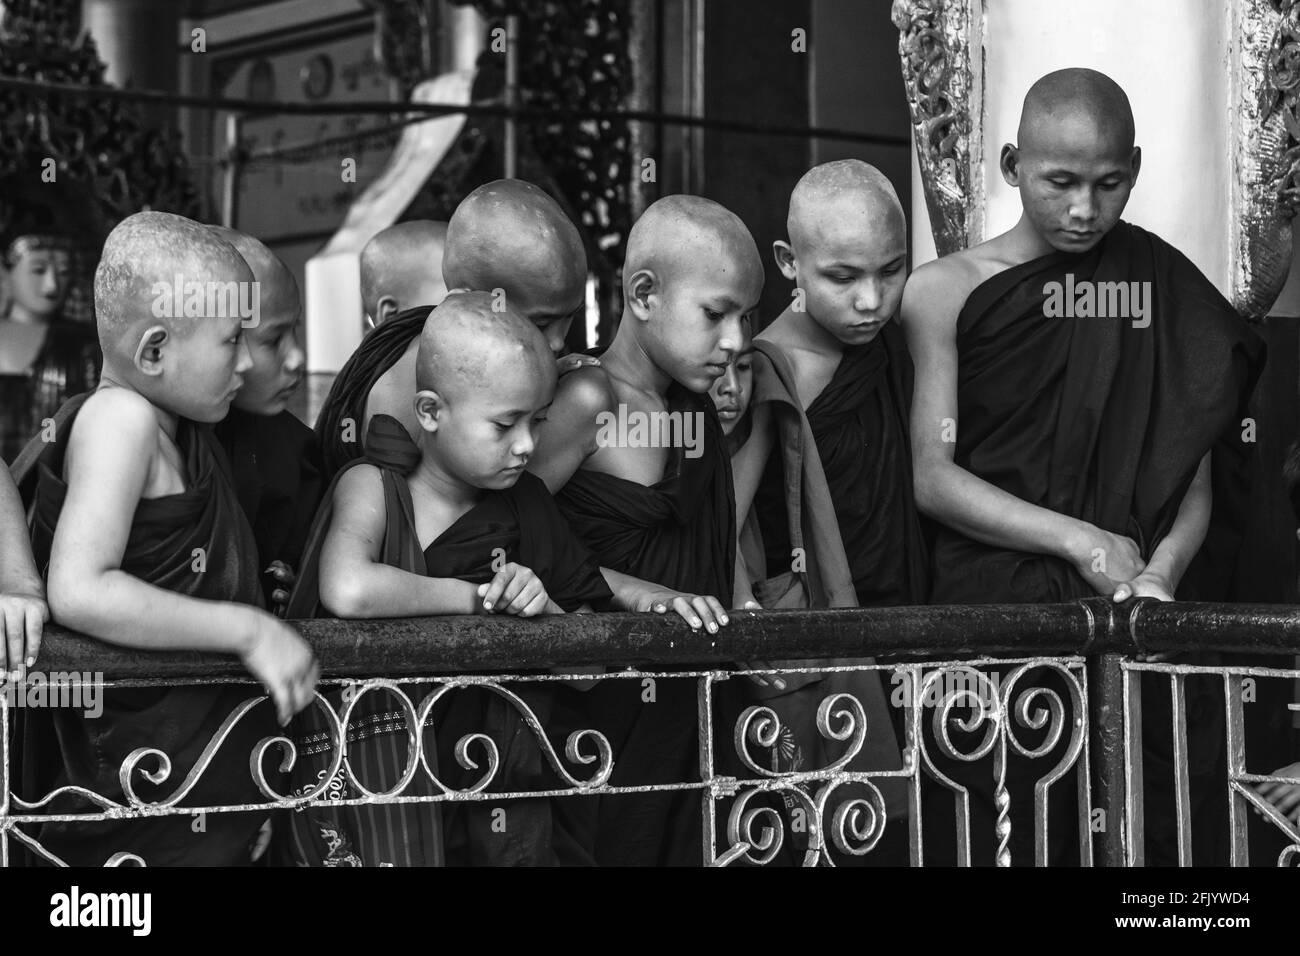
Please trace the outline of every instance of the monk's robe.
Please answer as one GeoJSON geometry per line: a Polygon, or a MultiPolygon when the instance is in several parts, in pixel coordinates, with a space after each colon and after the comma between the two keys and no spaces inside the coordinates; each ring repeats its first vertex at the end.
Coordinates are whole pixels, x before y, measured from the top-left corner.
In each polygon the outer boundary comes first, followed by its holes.
{"type": "MultiPolygon", "coordinates": [[[[227,717],[240,703],[263,693],[245,684],[192,687],[105,689],[102,716],[91,718],[66,708],[28,712],[24,747],[24,782],[27,800],[62,786],[81,786],[121,804],[125,801],[118,768],[136,748],[156,748],[171,758],[171,774],[161,785],[149,784],[137,770],[134,785],[136,794],[148,803],[164,800],[179,788],[227,717]]],[[[256,546],[210,428],[181,419],[175,441],[184,458],[186,491],[140,502],[136,507],[121,565],[122,571],[157,587],[203,599],[261,605],[256,546]],[[195,556],[201,550],[206,566],[196,571],[195,556]]],[[[116,852],[134,852],[149,865],[237,865],[249,863],[251,844],[269,813],[208,813],[199,829],[190,815],[91,823],[42,824],[36,838],[54,855],[71,864],[100,866],[116,852]]],[[[250,773],[249,758],[258,741],[279,734],[270,703],[263,702],[235,725],[182,806],[232,805],[265,802],[250,773]]],[[[60,413],[59,440],[46,444],[36,460],[37,478],[32,529],[34,554],[43,573],[47,573],[53,537],[68,488],[63,476],[64,452],[85,395],[71,399],[60,413]]],[[[45,809],[56,812],[98,810],[84,799],[60,797],[45,809]]],[[[279,789],[273,759],[265,767],[268,781],[279,789]]],[[[157,768],[156,760],[146,759],[139,765],[147,771],[157,768]]]]}
{"type": "MultiPolygon", "coordinates": [[[[684,448],[671,449],[663,478],[651,487],[590,469],[579,469],[555,497],[563,514],[602,566],[681,592],[714,596],[729,606],[733,587],[735,547],[734,493],[724,436],[712,401],[674,384],[667,395],[669,411],[698,416],[702,434],[699,457],[687,458],[684,448]]],[[[577,704],[586,716],[582,725],[604,731],[614,749],[615,763],[610,785],[628,786],[699,781],[697,691],[694,679],[664,679],[656,681],[653,702],[644,700],[641,680],[603,680],[577,704]]],[[[603,865],[699,865],[702,859],[700,795],[698,791],[665,791],[599,798],[597,802],[596,863],[603,865]]]]}
{"type": "MultiPolygon", "coordinates": [[[[1082,254],[1055,252],[991,276],[970,294],[956,321],[959,426],[954,461],[961,467],[1021,499],[1132,538],[1146,560],[1170,528],[1202,457],[1213,449],[1216,458],[1240,442],[1241,419],[1263,361],[1263,345],[1209,281],[1179,251],[1144,229],[1121,222],[1094,249],[1082,254]],[[1047,317],[1047,298],[1072,275],[1075,290],[1086,284],[1148,282],[1149,326],[1135,329],[1132,317],[1085,318],[1047,317]]],[[[944,526],[938,530],[934,553],[934,600],[938,603],[1058,602],[1093,596],[1094,592],[1065,560],[985,545],[944,526]]],[[[1013,863],[1028,864],[1033,858],[1030,784],[1052,768],[1064,742],[1051,755],[1029,764],[1011,757],[1013,863]]],[[[1053,857],[1075,838],[1074,783],[1069,775],[1052,786],[1053,857]]],[[[995,817],[987,759],[971,793],[974,837],[991,841],[995,817]]],[[[1231,506],[1232,485],[1215,473],[1214,513],[1231,506]]],[[[1189,727],[1204,727],[1211,721],[1190,718],[1199,706],[1189,690],[1189,727]]],[[[951,814],[946,817],[947,837],[926,838],[927,848],[951,842],[951,814]]],[[[1190,576],[1178,590],[1179,598],[1193,597],[1190,576]]],[[[1212,732],[1192,748],[1215,747],[1212,732]]],[[[1235,563],[1236,554],[1219,554],[1214,563],[1235,563]]],[[[1144,726],[1162,725],[1168,736],[1167,720],[1145,719],[1144,726]]],[[[939,815],[926,806],[927,827],[939,815]]],[[[971,768],[955,768],[965,781],[971,768]]]]}
{"type": "Polygon", "coordinates": [[[315,432],[323,466],[324,484],[331,482],[342,467],[364,454],[366,402],[374,385],[402,356],[410,344],[419,337],[432,306],[420,306],[402,312],[369,332],[336,376],[316,421],[315,432]]]}
{"type": "MultiPolygon", "coordinates": [[[[834,508],[859,607],[894,606],[925,602],[928,591],[926,547],[914,502],[907,417],[911,391],[911,364],[901,330],[891,321],[869,344],[846,348],[832,378],[806,411],[834,508]]],[[[755,498],[754,512],[758,515],[769,568],[789,566],[792,547],[785,517],[787,502],[780,456],[771,455],[755,498]]]]}
{"type": "Polygon", "coordinates": [[[320,456],[314,433],[289,411],[266,417],[232,408],[227,416],[213,430],[226,454],[234,480],[239,503],[252,528],[258,551],[262,588],[269,607],[272,593],[280,585],[264,571],[276,559],[296,570],[300,563],[303,548],[323,490],[320,456]]]}
{"type": "MultiPolygon", "coordinates": [[[[419,463],[420,451],[399,422],[386,415],[376,415],[367,433],[365,461],[380,467],[387,510],[382,562],[409,572],[482,584],[491,580],[500,561],[520,563],[538,575],[551,599],[567,612],[588,605],[605,609],[613,598],[593,558],[567,526],[541,480],[526,472],[512,488],[489,492],[424,549],[420,549],[407,476],[419,463]]],[[[590,849],[556,823],[555,802],[543,798],[441,804],[423,804],[307,810],[295,815],[292,852],[296,862],[309,865],[537,865],[590,863],[590,849]],[[495,809],[507,811],[504,832],[493,826],[495,809]]],[[[495,693],[469,687],[451,692],[433,709],[425,731],[426,741],[436,736],[436,752],[425,751],[444,784],[459,790],[472,785],[483,772],[462,770],[453,755],[458,740],[471,733],[485,733],[497,743],[502,764],[489,791],[559,789],[534,735],[515,708],[495,693]]],[[[394,787],[406,765],[406,718],[379,694],[368,694],[355,709],[348,730],[350,759],[362,783],[373,791],[394,787]]],[[[308,544],[302,575],[290,603],[290,617],[324,615],[318,600],[318,560],[332,511],[332,488],[308,544]]],[[[320,716],[308,711],[295,729],[300,747],[313,757],[294,780],[298,792],[318,785],[333,753],[320,716]]],[[[546,728],[550,727],[555,684],[538,682],[511,686],[546,728]]],[[[421,770],[404,795],[438,793],[421,770]]],[[[328,798],[341,799],[358,796],[341,776],[330,785],[328,798]]],[[[336,708],[342,703],[339,691],[326,695],[336,708]]]]}
{"type": "MultiPolygon", "coordinates": [[[[768,405],[776,433],[771,457],[776,461],[782,481],[779,509],[768,523],[781,520],[790,548],[776,567],[768,566],[759,517],[752,508],[740,536],[741,553],[751,577],[755,597],[764,608],[849,608],[859,606],[836,512],[811,425],[802,408],[792,367],[782,348],[759,338],[755,343],[752,410],[768,405]]],[[[764,753],[768,768],[785,773],[822,769],[842,756],[844,745],[824,739],[816,730],[817,709],[823,700],[835,694],[849,694],[863,706],[869,733],[860,752],[844,769],[857,772],[901,770],[900,743],[879,673],[784,674],[786,689],[760,688],[749,681],[732,681],[717,688],[724,729],[733,728],[742,708],[754,703],[775,710],[781,721],[782,737],[764,753]]],[[[906,862],[907,804],[905,784],[887,778],[876,782],[887,807],[886,843],[864,858],[837,856],[838,863],[906,862]]],[[[782,801],[785,823],[784,862],[800,863],[808,846],[807,827],[796,826],[796,809],[806,813],[806,806],[787,794],[782,801]]],[[[774,666],[800,668],[872,665],[872,658],[775,661],[774,666]]],[[[753,778],[753,772],[738,762],[727,771],[741,778],[753,778]]],[[[720,753],[730,758],[733,748],[721,748],[720,753]]],[[[853,796],[863,795],[855,784],[853,796]]]]}

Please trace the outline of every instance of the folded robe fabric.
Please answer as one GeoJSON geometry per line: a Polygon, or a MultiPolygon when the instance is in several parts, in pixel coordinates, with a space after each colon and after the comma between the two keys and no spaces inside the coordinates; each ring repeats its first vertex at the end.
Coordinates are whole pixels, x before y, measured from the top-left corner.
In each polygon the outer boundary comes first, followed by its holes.
{"type": "MultiPolygon", "coordinates": [[[[214,433],[226,454],[240,504],[252,528],[259,555],[259,569],[263,571],[272,561],[280,560],[295,570],[301,562],[302,551],[324,488],[320,455],[314,433],[287,410],[273,416],[257,415],[232,407],[226,418],[214,426],[214,433]]],[[[270,575],[262,574],[261,581],[267,605],[278,584],[270,575]]]]}
{"type": "Polygon", "coordinates": [[[370,331],[337,375],[317,419],[315,430],[323,467],[323,482],[328,485],[344,465],[363,456],[363,441],[366,437],[365,414],[366,403],[373,386],[402,356],[411,342],[419,337],[432,306],[420,306],[402,312],[370,331]]]}
{"type": "MultiPolygon", "coordinates": [[[[913,497],[908,415],[911,387],[911,364],[901,330],[891,321],[870,344],[846,348],[832,378],[807,408],[806,417],[821,462],[859,606],[894,606],[921,603],[928,598],[928,555],[913,497]]],[[[791,544],[783,515],[788,505],[780,462],[772,455],[755,498],[754,512],[758,517],[770,568],[788,564],[791,544]]]]}
{"type": "MultiPolygon", "coordinates": [[[[384,564],[422,575],[458,578],[478,585],[490,581],[502,560],[527,566],[541,579],[551,599],[568,612],[586,605],[605,609],[612,597],[592,557],[568,528],[541,480],[526,472],[510,489],[489,492],[423,550],[419,546],[412,501],[406,477],[418,464],[420,452],[400,423],[383,414],[374,416],[366,440],[367,457],[346,465],[336,478],[363,461],[381,468],[387,521],[381,557],[384,564]]],[[[528,799],[487,803],[429,804],[308,809],[294,816],[293,861],[307,865],[515,865],[589,862],[589,850],[568,834],[556,831],[551,800],[528,799]],[[492,810],[504,806],[508,825],[493,827],[492,810]]],[[[437,705],[430,719],[438,722],[432,766],[444,784],[457,789],[473,784],[476,774],[460,769],[452,754],[457,741],[469,733],[485,733],[496,742],[502,759],[494,789],[537,790],[552,785],[538,743],[517,710],[498,695],[479,689],[452,690],[446,705],[437,705]]],[[[406,763],[406,719],[374,694],[358,705],[348,731],[350,760],[369,789],[395,785],[406,763]]],[[[320,550],[332,516],[332,486],[310,537],[299,581],[290,602],[290,617],[322,615],[318,592],[320,550]]],[[[294,726],[301,748],[314,757],[294,779],[298,792],[318,785],[332,756],[329,738],[321,717],[309,709],[294,726]]],[[[546,728],[554,694],[551,683],[513,687],[546,728]]],[[[333,799],[356,796],[340,775],[328,786],[333,799]]],[[[407,794],[436,792],[420,772],[407,794]]],[[[326,696],[337,709],[342,695],[334,691],[326,696]]]]}
{"type": "MultiPolygon", "coordinates": [[[[783,506],[776,518],[784,518],[791,548],[804,557],[798,569],[767,576],[760,555],[750,554],[748,563],[764,573],[753,589],[762,607],[843,608],[859,606],[836,514],[837,499],[829,491],[812,429],[804,413],[790,362],[779,345],[760,339],[755,340],[754,389],[750,415],[761,405],[769,405],[776,434],[772,457],[778,461],[783,481],[783,506]]],[[[782,723],[782,737],[769,751],[770,769],[781,772],[808,771],[828,766],[843,754],[843,749],[816,732],[816,711],[823,700],[835,694],[849,694],[862,705],[868,733],[861,752],[844,768],[853,771],[895,771],[902,768],[901,756],[885,694],[877,671],[785,675],[786,690],[761,689],[748,682],[734,682],[748,699],[775,710],[782,723]]],[[[876,781],[895,828],[907,813],[905,786],[898,779],[876,781]]],[[[794,668],[872,665],[872,658],[853,659],[816,659],[774,662],[774,666],[794,668]]],[[[787,824],[787,839],[800,849],[806,848],[807,833],[787,824]]],[[[752,529],[756,517],[752,510],[746,525],[752,529]]],[[[909,501],[894,503],[897,510],[911,506],[909,501]]],[[[751,776],[753,771],[737,769],[736,773],[751,776]]],[[[788,811],[800,805],[787,802],[788,811]]]]}
{"type": "MultiPolygon", "coordinates": [[[[171,773],[161,785],[150,784],[138,770],[132,783],[139,798],[157,802],[176,792],[232,709],[262,692],[249,686],[218,685],[203,687],[108,689],[103,692],[103,714],[92,719],[68,708],[25,713],[23,776],[27,799],[67,785],[84,787],[120,803],[126,801],[118,773],[123,762],[136,748],[155,748],[171,758],[171,773]]],[[[181,419],[175,439],[185,461],[186,491],[137,503],[121,566],[122,571],[160,588],[202,599],[261,605],[256,546],[209,428],[181,419]]],[[[236,865],[249,863],[252,842],[268,813],[208,813],[200,828],[189,815],[91,823],[44,823],[36,837],[52,853],[72,865],[102,865],[116,852],[133,852],[150,865],[236,865]]],[[[249,757],[258,741],[279,734],[269,702],[247,713],[232,729],[183,806],[265,802],[250,773],[249,757]]],[[[51,545],[67,491],[62,460],[78,413],[88,394],[71,399],[56,416],[56,439],[21,457],[37,471],[32,525],[33,549],[43,574],[48,572],[51,545]]],[[[49,809],[67,808],[71,798],[60,798],[49,809]]],[[[139,766],[152,772],[157,763],[148,757],[139,766]]],[[[277,784],[274,768],[266,767],[269,783],[277,784]]],[[[79,799],[71,802],[81,809],[95,809],[79,799]]]]}
{"type": "MultiPolygon", "coordinates": [[[[578,470],[555,496],[558,506],[582,541],[594,552],[601,566],[687,593],[713,595],[728,607],[733,587],[735,550],[734,496],[724,435],[711,400],[674,384],[667,395],[669,411],[698,416],[703,426],[700,457],[688,458],[683,448],[673,449],[662,480],[649,486],[591,470],[578,470]]],[[[604,732],[613,746],[616,761],[610,784],[620,786],[680,783],[699,779],[697,709],[695,680],[665,678],[656,682],[651,703],[640,680],[602,680],[577,703],[584,725],[604,732]]],[[[700,795],[691,791],[663,791],[599,798],[596,824],[596,863],[603,865],[699,865],[702,859],[700,795]]]]}

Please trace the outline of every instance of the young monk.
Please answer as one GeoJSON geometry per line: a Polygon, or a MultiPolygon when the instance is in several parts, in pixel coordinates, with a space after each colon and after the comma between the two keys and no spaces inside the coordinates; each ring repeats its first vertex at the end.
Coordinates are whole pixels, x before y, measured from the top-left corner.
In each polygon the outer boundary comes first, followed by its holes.
{"type": "MultiPolygon", "coordinates": [[[[500,292],[498,299],[541,329],[554,355],[561,355],[571,319],[584,308],[587,273],[585,250],[578,230],[553,199],[536,186],[519,180],[499,180],[477,188],[459,204],[448,224],[446,244],[440,270],[447,288],[500,292]]],[[[420,431],[412,406],[416,350],[423,323],[435,303],[410,303],[411,307],[388,320],[367,336],[337,376],[315,426],[329,480],[344,464],[362,454],[362,442],[371,416],[381,412],[399,420],[414,438],[420,431]]],[[[435,274],[439,264],[432,259],[423,265],[411,263],[423,277],[435,274]]],[[[571,367],[576,360],[566,360],[565,367],[571,367]]]]}
{"type": "MultiPolygon", "coordinates": [[[[601,357],[601,366],[583,368],[564,376],[531,468],[555,494],[562,512],[596,555],[616,596],[623,597],[652,582],[664,590],[646,594],[634,607],[662,611],[670,607],[696,627],[713,632],[728,620],[723,605],[732,595],[736,532],[731,477],[722,429],[707,393],[741,348],[744,324],[760,298],[763,275],[755,244],[741,220],[722,206],[697,196],[672,196],[654,202],[631,229],[623,279],[625,306],[616,337],[601,357]],[[663,415],[676,413],[680,434],[663,415]],[[669,422],[667,441],[656,423],[669,422]]],[[[592,723],[608,734],[617,754],[612,782],[615,786],[689,780],[698,773],[694,682],[663,679],[656,688],[656,703],[642,703],[640,682],[605,680],[587,696],[592,723]]],[[[697,792],[643,794],[601,799],[597,833],[597,863],[700,863],[700,804],[697,792]]]]}
{"type": "Polygon", "coordinates": [[[436,306],[446,296],[448,289],[443,280],[442,265],[448,227],[446,223],[428,220],[412,220],[395,224],[377,233],[363,248],[360,258],[360,275],[362,299],[368,325],[372,328],[382,324],[402,312],[423,305],[436,306]]]}
{"type": "Polygon", "coordinates": [[[240,505],[254,531],[267,607],[283,607],[323,490],[320,459],[314,433],[287,408],[305,379],[305,355],[299,339],[303,308],[296,279],[280,259],[258,240],[238,231],[215,226],[210,228],[241,254],[259,284],[259,313],[257,323],[248,323],[243,333],[251,361],[228,415],[215,426],[215,433],[229,460],[240,505]]]}
{"type": "MultiPolygon", "coordinates": [[[[1173,598],[1206,534],[1211,512],[1211,447],[1242,458],[1239,427],[1261,358],[1260,342],[1212,285],[1176,248],[1120,218],[1142,164],[1128,98],[1115,82],[1097,71],[1067,68],[1039,79],[1026,95],[1016,143],[1002,147],[1001,174],[1019,193],[1025,211],[1012,230],[917,269],[903,294],[902,318],[918,371],[911,419],[917,506],[940,524],[933,557],[934,599],[942,603],[1049,602],[1092,596],[1173,598]],[[1069,282],[1099,294],[1116,282],[1134,291],[1127,314],[1065,319],[1048,299],[1069,282]]],[[[1034,858],[1031,782],[1050,770],[1051,760],[1030,767],[1011,761],[1012,862],[1028,865],[1034,858]]],[[[1068,777],[1053,788],[1051,857],[1057,859],[1075,825],[1068,777]]],[[[996,814],[986,767],[972,793],[974,835],[992,840],[996,814]]],[[[952,845],[949,834],[926,843],[952,845]]],[[[942,815],[927,809],[927,824],[942,815]]]]}
{"type": "MultiPolygon", "coordinates": [[[[381,414],[372,419],[367,457],[346,468],[336,481],[320,554],[319,598],[325,609],[341,617],[404,617],[449,614],[497,613],[528,617],[608,606],[612,596],[591,556],[568,527],[539,478],[524,471],[555,389],[557,371],[541,332],[511,310],[496,311],[490,293],[453,293],[428,317],[419,342],[414,403],[421,430],[418,448],[395,420],[381,414]]],[[[315,857],[334,863],[344,846],[365,865],[428,865],[443,862],[434,806],[415,805],[321,814],[308,811],[298,826],[299,856],[312,859],[311,844],[327,848],[315,857]]],[[[566,836],[556,834],[549,800],[507,801],[505,833],[493,827],[492,813],[502,802],[448,804],[446,861],[453,864],[501,865],[570,862],[566,836]]],[[[435,715],[444,783],[467,787],[474,778],[456,779],[452,747],[465,733],[486,732],[504,748],[500,782],[509,789],[542,789],[541,751],[514,711],[494,695],[480,701],[471,691],[454,693],[445,718],[435,715]]],[[[406,729],[396,714],[393,732],[375,734],[351,751],[351,760],[376,774],[370,788],[395,786],[404,764],[406,729]]],[[[551,685],[532,684],[518,690],[546,726],[550,715],[551,685]]]]}
{"type": "MultiPolygon", "coordinates": [[[[778,267],[796,286],[793,302],[756,340],[753,430],[734,460],[739,527],[757,526],[764,554],[749,566],[762,568],[762,577],[751,583],[745,565],[737,568],[736,606],[807,607],[889,606],[924,602],[928,589],[925,545],[912,497],[907,415],[911,367],[896,317],[906,275],[906,225],[902,207],[888,178],[867,163],[851,158],[814,167],[802,177],[791,194],[787,226],[790,240],[773,243],[778,267]]],[[[875,731],[858,769],[896,770],[902,765],[890,713],[876,672],[854,674],[852,691],[869,711],[868,725],[875,731]]],[[[902,788],[885,786],[895,845],[905,840],[906,803],[902,788]]],[[[849,678],[841,673],[813,683],[802,695],[788,694],[786,706],[810,705],[808,719],[832,683],[849,678]]]]}
{"type": "Polygon", "coordinates": [[[28,667],[33,666],[38,655],[44,623],[49,619],[44,586],[33,559],[21,499],[7,469],[0,468],[0,688],[7,680],[22,681],[28,667]]]}
{"type": "MultiPolygon", "coordinates": [[[[225,416],[249,365],[239,314],[221,315],[227,308],[176,309],[171,287],[179,274],[188,288],[209,289],[208,283],[252,283],[253,275],[236,250],[205,227],[174,215],[149,212],[129,216],[109,234],[95,277],[95,308],[105,368],[97,391],[74,399],[39,460],[32,540],[38,565],[46,570],[50,610],[56,622],[116,645],[142,650],[187,650],[234,654],[266,686],[281,724],[311,700],[317,670],[311,651],[293,630],[260,608],[256,546],[208,427],[225,416]]],[[[223,721],[250,693],[246,687],[220,686],[106,690],[102,717],[91,718],[66,709],[43,712],[60,744],[34,782],[39,794],[59,786],[82,786],[120,803],[126,799],[118,769],[137,747],[158,748],[171,759],[171,772],[162,784],[149,783],[139,769],[128,782],[140,799],[157,801],[175,792],[223,721]]],[[[249,862],[251,841],[264,822],[256,813],[215,813],[197,830],[188,815],[84,824],[60,822],[43,825],[37,837],[46,850],[70,864],[101,865],[115,852],[133,853],[149,864],[228,865],[249,862]]],[[[241,718],[185,802],[197,806],[264,801],[249,772],[249,755],[256,742],[276,731],[269,707],[260,707],[241,718]]],[[[157,762],[145,759],[142,770],[155,771],[157,762]]]]}

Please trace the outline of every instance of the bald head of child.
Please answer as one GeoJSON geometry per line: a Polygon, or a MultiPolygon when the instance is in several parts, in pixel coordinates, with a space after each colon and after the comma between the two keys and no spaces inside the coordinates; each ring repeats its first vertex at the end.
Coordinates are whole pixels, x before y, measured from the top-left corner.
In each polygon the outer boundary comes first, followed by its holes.
{"type": "Polygon", "coordinates": [[[555,356],[563,352],[565,338],[574,316],[585,307],[587,262],[581,235],[554,199],[534,185],[520,180],[500,180],[480,186],[462,201],[449,220],[443,273],[448,288],[482,291],[500,290],[511,311],[538,326],[555,356]]]}
{"type": "Polygon", "coordinates": [[[534,449],[538,429],[554,396],[558,374],[541,330],[485,292],[452,293],[430,315],[422,331],[417,352],[415,412],[423,433],[422,450],[424,463],[444,477],[470,487],[489,490],[510,487],[517,481],[534,449]]]}
{"type": "Polygon", "coordinates": [[[108,236],[94,278],[94,297],[98,334],[104,357],[103,383],[137,391],[160,409],[198,422],[215,422],[225,417],[251,363],[241,327],[256,320],[258,292],[252,270],[237,250],[209,228],[177,215],[145,211],[125,218],[108,236]]]}
{"type": "Polygon", "coordinates": [[[623,276],[624,312],[620,335],[625,327],[646,355],[667,377],[696,392],[705,394],[726,371],[728,364],[742,347],[747,320],[758,304],[765,276],[754,239],[740,218],[716,202],[695,196],[677,195],[662,198],[648,207],[630,231],[623,276]]]}
{"type": "Polygon", "coordinates": [[[297,280],[281,260],[256,238],[226,227],[210,226],[211,230],[234,247],[249,266],[258,285],[259,303],[258,322],[245,326],[244,335],[251,361],[234,402],[235,407],[253,414],[273,416],[285,410],[290,400],[303,381],[305,370],[305,355],[299,337],[303,308],[297,280]]]}
{"type": "Polygon", "coordinates": [[[1122,88],[1108,76],[1092,69],[1070,68],[1049,73],[1034,83],[1025,97],[1016,143],[1003,146],[1000,163],[1005,182],[1019,190],[1025,216],[1040,236],[1055,250],[1081,253],[1093,247],[1120,220],[1141,165],[1141,150],[1134,145],[1135,129],[1131,105],[1122,88]]]}
{"type": "Polygon", "coordinates": [[[846,346],[868,344],[898,311],[906,278],[907,248],[905,215],[893,185],[877,168],[855,158],[821,164],[809,170],[796,185],[790,200],[787,222],[789,241],[774,241],[774,256],[782,274],[796,283],[794,309],[803,311],[819,326],[846,346]]]}
{"type": "Polygon", "coordinates": [[[448,286],[443,282],[443,259],[448,228],[446,223],[428,220],[414,220],[395,224],[377,233],[363,248],[360,258],[360,278],[363,307],[374,325],[379,325],[401,312],[414,307],[438,305],[446,295],[448,286]]]}

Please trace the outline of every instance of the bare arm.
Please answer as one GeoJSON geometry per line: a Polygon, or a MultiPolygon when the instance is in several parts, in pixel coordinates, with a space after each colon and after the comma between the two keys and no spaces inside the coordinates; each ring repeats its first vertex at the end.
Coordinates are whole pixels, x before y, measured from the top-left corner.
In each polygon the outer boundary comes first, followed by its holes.
{"type": "Polygon", "coordinates": [[[1212,483],[1210,475],[1210,457],[1208,453],[1200,462],[1192,482],[1181,503],[1173,525],[1154,550],[1146,567],[1135,579],[1120,586],[1115,595],[1116,600],[1124,600],[1131,596],[1149,596],[1170,601],[1188,567],[1203,542],[1209,526],[1212,503],[1212,483]]]}
{"type": "Polygon", "coordinates": [[[21,680],[27,667],[34,663],[38,654],[44,623],[48,620],[49,612],[45,600],[45,590],[32,555],[20,496],[6,468],[0,462],[0,684],[4,683],[7,674],[15,671],[21,680]]]}
{"type": "Polygon", "coordinates": [[[910,278],[904,293],[900,317],[916,369],[911,422],[915,492],[918,510],[975,540],[998,547],[1057,557],[1072,564],[1100,593],[1110,594],[1115,584],[1136,576],[1142,566],[1135,542],[1079,520],[1023,501],[954,464],[956,430],[958,426],[955,326],[960,305],[951,290],[966,286],[956,282],[950,270],[958,268],[942,262],[922,267],[910,278]],[[1098,551],[1104,556],[1103,570],[1096,570],[1098,551]]]}
{"type": "Polygon", "coordinates": [[[120,569],[135,511],[144,491],[157,448],[157,424],[152,407],[141,396],[111,388],[89,398],[81,410],[67,450],[67,493],[52,543],[48,590],[50,609],[60,623],[110,643],[149,650],[193,650],[235,654],[272,695],[281,724],[310,701],[319,671],[309,648],[293,629],[259,608],[233,602],[203,600],[154,586],[120,569]]]}
{"type": "Polygon", "coordinates": [[[334,493],[332,518],[322,550],[320,562],[320,601],[330,612],[342,618],[408,617],[475,613],[480,603],[475,585],[457,579],[428,577],[385,565],[380,560],[386,518],[381,473],[376,466],[365,464],[352,467],[339,481],[334,493]]]}

